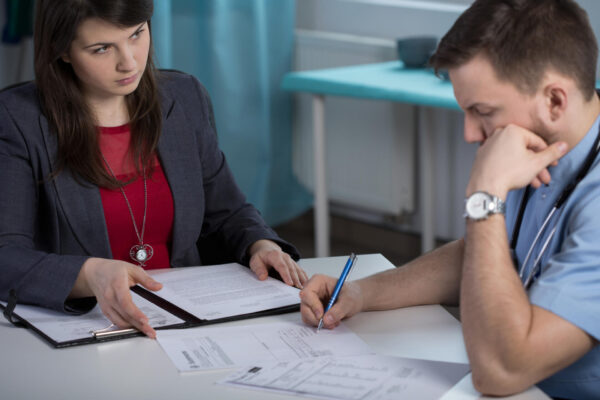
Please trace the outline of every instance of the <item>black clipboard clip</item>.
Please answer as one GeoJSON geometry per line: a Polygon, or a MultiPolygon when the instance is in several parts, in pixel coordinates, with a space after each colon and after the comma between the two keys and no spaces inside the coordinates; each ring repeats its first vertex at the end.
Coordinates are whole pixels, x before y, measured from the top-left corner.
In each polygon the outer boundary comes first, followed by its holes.
{"type": "Polygon", "coordinates": [[[25,326],[19,319],[15,317],[14,312],[15,308],[17,304],[17,295],[15,289],[9,289],[9,296],[8,301],[3,313],[4,317],[12,324],[17,327],[21,327],[25,326]]]}

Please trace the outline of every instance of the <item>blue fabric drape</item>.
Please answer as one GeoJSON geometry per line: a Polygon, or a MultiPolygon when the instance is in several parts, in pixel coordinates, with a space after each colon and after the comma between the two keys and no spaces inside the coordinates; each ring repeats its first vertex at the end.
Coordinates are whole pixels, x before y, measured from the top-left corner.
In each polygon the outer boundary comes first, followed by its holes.
{"type": "Polygon", "coordinates": [[[250,202],[258,208],[269,223],[275,225],[290,219],[307,210],[312,204],[312,198],[293,176],[291,157],[291,97],[279,88],[283,75],[291,70],[295,8],[295,0],[155,0],[155,14],[153,20],[153,35],[159,67],[174,68],[193,74],[206,86],[213,100],[220,145],[226,155],[238,183],[250,202]]]}
{"type": "Polygon", "coordinates": [[[172,55],[172,9],[171,0],[154,0],[154,14],[151,22],[152,26],[153,45],[158,62],[160,68],[171,69],[173,56],[172,55]]]}
{"type": "Polygon", "coordinates": [[[15,44],[19,43],[22,37],[32,36],[33,32],[34,4],[34,0],[5,0],[4,5],[6,12],[6,22],[2,30],[2,42],[6,43],[15,44]]]}

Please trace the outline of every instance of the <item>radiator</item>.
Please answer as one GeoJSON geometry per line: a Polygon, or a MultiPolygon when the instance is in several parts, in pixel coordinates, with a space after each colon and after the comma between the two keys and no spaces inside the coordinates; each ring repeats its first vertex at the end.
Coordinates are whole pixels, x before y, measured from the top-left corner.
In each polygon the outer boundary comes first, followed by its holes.
{"type": "MultiPolygon", "coordinates": [[[[387,215],[396,216],[414,211],[415,199],[415,164],[416,144],[414,134],[414,107],[389,102],[335,97],[325,97],[327,176],[329,199],[333,202],[387,215]]],[[[296,34],[295,70],[309,70],[388,61],[396,59],[395,45],[392,40],[374,39],[348,35],[299,30],[296,34]]],[[[298,93],[295,97],[294,110],[293,153],[294,170],[300,181],[309,189],[313,189],[312,118],[311,95],[298,93]]]]}

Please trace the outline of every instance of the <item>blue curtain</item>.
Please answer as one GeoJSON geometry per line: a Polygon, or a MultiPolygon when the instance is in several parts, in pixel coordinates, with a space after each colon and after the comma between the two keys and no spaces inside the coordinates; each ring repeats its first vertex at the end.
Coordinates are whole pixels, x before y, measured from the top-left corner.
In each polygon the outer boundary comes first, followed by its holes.
{"type": "Polygon", "coordinates": [[[18,43],[22,37],[28,36],[32,36],[33,32],[34,0],[6,0],[4,5],[6,12],[6,22],[2,30],[2,42],[14,44],[18,43]]]}
{"type": "Polygon", "coordinates": [[[279,88],[283,75],[291,70],[295,9],[295,0],[155,0],[155,12],[152,23],[154,43],[159,67],[177,69],[193,74],[207,87],[213,101],[220,145],[226,156],[238,183],[250,202],[257,206],[269,224],[277,225],[298,215],[312,206],[312,197],[296,180],[292,172],[291,149],[291,97],[279,88]]]}

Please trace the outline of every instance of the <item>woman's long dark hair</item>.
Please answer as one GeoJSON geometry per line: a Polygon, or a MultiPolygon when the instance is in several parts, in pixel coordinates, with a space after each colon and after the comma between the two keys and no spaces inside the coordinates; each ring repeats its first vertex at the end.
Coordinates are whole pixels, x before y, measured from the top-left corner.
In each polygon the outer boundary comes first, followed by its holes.
{"type": "MultiPolygon", "coordinates": [[[[76,76],[71,65],[60,58],[68,52],[78,27],[85,19],[95,17],[122,27],[132,27],[150,21],[153,11],[153,0],[37,0],[34,34],[34,56],[36,83],[42,108],[52,130],[57,136],[58,150],[54,177],[67,167],[75,176],[102,187],[114,188],[124,185],[109,174],[104,167],[99,147],[98,130],[94,116],[82,93],[76,76]]],[[[137,89],[125,97],[130,118],[131,138],[129,152],[139,175],[144,169],[151,172],[151,164],[161,131],[162,120],[151,41],[146,68],[137,89]]]]}

